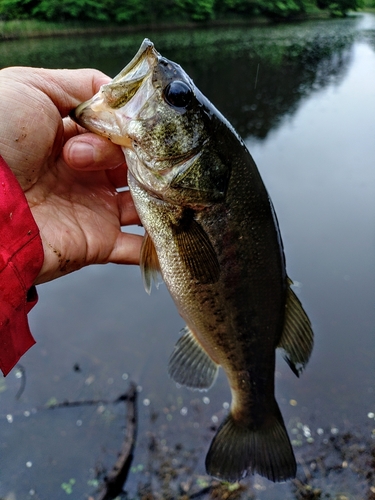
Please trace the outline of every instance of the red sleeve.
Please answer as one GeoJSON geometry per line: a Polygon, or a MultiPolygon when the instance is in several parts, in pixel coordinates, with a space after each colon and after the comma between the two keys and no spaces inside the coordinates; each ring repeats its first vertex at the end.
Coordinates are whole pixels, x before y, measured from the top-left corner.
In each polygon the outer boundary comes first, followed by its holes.
{"type": "Polygon", "coordinates": [[[13,368],[20,358],[35,342],[31,334],[28,323],[27,314],[37,302],[37,294],[33,282],[37,276],[43,263],[44,254],[38,228],[34,220],[23,192],[15,176],[0,155],[0,368],[5,376],[13,368]]]}

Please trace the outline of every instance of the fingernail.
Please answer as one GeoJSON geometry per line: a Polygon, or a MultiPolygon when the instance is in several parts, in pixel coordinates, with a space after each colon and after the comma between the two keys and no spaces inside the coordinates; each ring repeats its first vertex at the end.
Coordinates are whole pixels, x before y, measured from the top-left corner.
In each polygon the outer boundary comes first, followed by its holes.
{"type": "Polygon", "coordinates": [[[72,163],[77,166],[81,167],[89,165],[94,163],[95,159],[95,154],[94,148],[90,143],[77,141],[70,147],[70,155],[72,163]]]}

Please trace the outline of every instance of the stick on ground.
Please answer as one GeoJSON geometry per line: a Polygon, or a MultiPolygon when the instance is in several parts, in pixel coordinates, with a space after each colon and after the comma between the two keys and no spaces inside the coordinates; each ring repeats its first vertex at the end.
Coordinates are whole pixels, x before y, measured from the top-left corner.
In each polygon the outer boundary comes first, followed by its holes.
{"type": "Polygon", "coordinates": [[[113,500],[123,492],[123,487],[126,481],[133,458],[133,453],[136,441],[137,427],[137,389],[135,384],[131,383],[128,391],[121,399],[125,401],[127,409],[125,434],[120,453],[116,462],[112,469],[105,479],[105,488],[98,497],[97,500],[113,500]]]}

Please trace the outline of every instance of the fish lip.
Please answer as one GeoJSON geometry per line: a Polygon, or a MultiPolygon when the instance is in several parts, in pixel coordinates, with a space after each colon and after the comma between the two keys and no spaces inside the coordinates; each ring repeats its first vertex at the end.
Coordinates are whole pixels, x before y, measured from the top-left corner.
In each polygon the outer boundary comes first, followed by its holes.
{"type": "MultiPolygon", "coordinates": [[[[69,115],[71,119],[80,125],[80,117],[87,108],[90,108],[102,99],[108,100],[108,95],[113,87],[113,84],[120,83],[126,83],[139,82],[140,85],[144,79],[152,69],[150,58],[155,65],[161,56],[156,50],[153,43],[147,38],[145,38],[137,52],[130,62],[122,69],[120,73],[113,78],[110,82],[101,86],[99,92],[90,99],[80,104],[75,108],[70,111],[69,115]],[[150,52],[151,57],[147,58],[148,65],[146,64],[142,67],[142,63],[145,59],[145,53],[150,52]],[[137,66],[141,66],[141,72],[137,74],[137,66]]],[[[111,102],[106,103],[111,107],[111,102]]]]}
{"type": "Polygon", "coordinates": [[[68,115],[72,120],[78,124],[79,124],[78,120],[78,116],[77,118],[76,113],[81,107],[83,103],[80,104],[80,105],[75,108],[71,109],[71,110],[68,115]]]}
{"type": "Polygon", "coordinates": [[[125,106],[141,86],[145,79],[151,75],[161,56],[154,47],[154,44],[147,38],[143,40],[139,49],[133,58],[118,75],[114,77],[112,81],[102,86],[100,91],[109,107],[116,108],[125,106]],[[126,100],[121,96],[126,95],[126,100]]]}
{"type": "Polygon", "coordinates": [[[161,56],[155,49],[153,43],[146,37],[142,43],[139,49],[133,58],[117,76],[110,82],[101,86],[99,91],[90,99],[80,104],[73,110],[69,114],[70,118],[77,123],[90,131],[111,139],[115,143],[124,146],[131,146],[130,138],[123,140],[123,123],[126,119],[130,120],[132,116],[127,117],[123,115],[119,123],[116,112],[118,108],[123,108],[130,101],[144,81],[149,77],[158,61],[161,56]],[[110,122],[111,128],[105,126],[106,121],[105,116],[111,116],[110,122]],[[120,97],[125,94],[125,101],[120,97]]]}
{"type": "Polygon", "coordinates": [[[116,83],[123,80],[131,71],[134,68],[141,62],[144,58],[145,53],[148,52],[152,54],[156,60],[161,56],[156,50],[153,43],[147,38],[145,38],[137,52],[128,64],[122,69],[120,73],[113,78],[112,82],[103,86],[104,87],[113,83],[116,83]]]}

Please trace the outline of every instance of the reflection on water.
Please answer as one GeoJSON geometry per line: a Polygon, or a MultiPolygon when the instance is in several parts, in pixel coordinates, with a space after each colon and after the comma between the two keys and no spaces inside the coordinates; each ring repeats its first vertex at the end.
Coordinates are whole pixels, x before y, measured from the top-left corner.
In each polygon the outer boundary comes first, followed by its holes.
{"type": "MultiPolygon", "coordinates": [[[[181,63],[200,87],[237,128],[246,141],[258,165],[276,207],[284,241],[289,274],[297,283],[296,289],[313,321],[317,346],[305,374],[298,381],[280,359],[277,368],[277,397],[300,460],[307,442],[327,439],[348,428],[370,432],[374,424],[375,326],[375,145],[373,136],[375,96],[375,17],[368,15],[346,20],[247,29],[147,34],[163,54],[181,63]]],[[[55,410],[41,409],[49,401],[96,399],[113,400],[126,389],[129,376],[140,385],[140,431],[133,471],[127,487],[135,493],[138,481],[148,482],[144,472],[153,460],[162,461],[149,446],[153,434],[158,438],[159,453],[172,453],[175,467],[181,466],[173,443],[182,443],[184,451],[194,447],[194,455],[184,455],[191,468],[190,477],[203,483],[203,460],[213,433],[210,427],[222,419],[230,397],[225,377],[220,376],[214,388],[204,394],[176,388],[166,375],[167,361],[182,323],[163,285],[148,298],[143,289],[138,268],[105,266],[87,269],[39,288],[40,302],[30,317],[37,344],[22,360],[26,375],[26,389],[18,401],[14,400],[20,383],[16,369],[0,385],[0,498],[13,491],[15,498],[66,499],[67,484],[73,488],[72,499],[86,498],[95,488],[95,477],[102,467],[112,466],[119,448],[124,423],[123,408],[112,404],[55,410]]],[[[56,67],[96,66],[114,76],[133,55],[144,34],[124,36],[0,43],[0,65],[19,64],[56,67]]],[[[252,484],[255,499],[293,499],[289,485],[274,485],[256,476],[252,484]]],[[[363,485],[351,478],[349,466],[340,491],[350,498],[364,498],[363,485]]],[[[324,485],[334,494],[332,483],[327,475],[324,485]]]]}
{"type": "MultiPolygon", "coordinates": [[[[198,85],[231,122],[243,137],[249,134],[262,138],[266,137],[269,131],[276,126],[284,115],[295,111],[300,100],[332,82],[342,78],[349,63],[350,51],[356,32],[358,20],[354,19],[326,22],[317,22],[300,25],[285,25],[266,28],[240,28],[227,30],[185,31],[169,33],[147,33],[161,53],[171,59],[179,62],[198,85]]],[[[116,74],[134,54],[143,38],[141,34],[124,36],[116,36],[95,38],[79,37],[73,40],[21,41],[0,45],[0,66],[19,64],[49,67],[56,67],[56,61],[63,67],[71,68],[85,66],[87,62],[112,76],[116,74]]]]}

